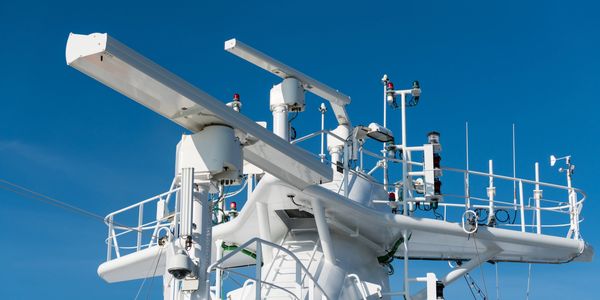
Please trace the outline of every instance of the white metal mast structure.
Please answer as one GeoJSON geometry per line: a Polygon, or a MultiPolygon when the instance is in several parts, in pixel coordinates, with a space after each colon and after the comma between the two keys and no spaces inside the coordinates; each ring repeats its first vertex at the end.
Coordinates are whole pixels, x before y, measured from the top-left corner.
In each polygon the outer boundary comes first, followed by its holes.
{"type": "Polygon", "coordinates": [[[417,103],[422,92],[417,81],[410,89],[396,90],[388,77],[384,76],[384,105],[401,106],[401,144],[396,144],[392,130],[375,123],[353,126],[346,111],[351,98],[235,39],[225,41],[225,50],[264,69],[281,78],[282,82],[271,88],[269,106],[273,114],[273,133],[243,115],[239,95],[226,105],[105,34],[70,34],[66,51],[67,64],[75,68],[189,130],[177,146],[175,178],[169,191],[108,214],[107,260],[98,267],[98,275],[109,283],[162,275],[165,299],[388,299],[399,296],[409,299],[443,299],[443,288],[487,261],[499,262],[560,263],[591,260],[594,250],[582,240],[579,227],[585,193],[571,185],[572,168],[568,159],[567,186],[540,182],[537,164],[535,181],[494,174],[491,160],[489,173],[440,166],[440,133],[431,132],[425,144],[414,146],[407,145],[406,108],[417,103]],[[306,90],[327,100],[337,121],[335,130],[326,129],[324,119],[327,108],[321,105],[321,130],[290,142],[288,113],[305,111],[306,90]],[[446,274],[429,273],[411,278],[408,265],[414,259],[459,262],[446,274]],[[464,197],[441,192],[442,169],[445,176],[457,172],[465,191],[464,197]],[[496,181],[513,181],[519,190],[519,205],[496,196],[496,181]],[[399,289],[389,283],[389,269],[394,258],[404,259],[403,287],[399,289]],[[317,137],[321,138],[320,155],[313,155],[296,144],[317,137]],[[240,288],[224,290],[225,274],[247,278],[240,288]],[[542,187],[545,193],[568,191],[568,203],[542,198],[542,187]],[[487,177],[489,184],[479,189],[485,196],[478,197],[469,177],[487,177]],[[246,188],[247,202],[239,212],[233,199],[246,188]],[[376,158],[377,164],[369,171],[363,170],[364,155],[376,158]],[[393,181],[387,169],[401,163],[401,177],[393,181]],[[367,145],[374,142],[383,144],[382,156],[366,149],[367,145]],[[372,175],[378,168],[384,171],[384,182],[380,183],[372,175]],[[526,203],[527,187],[531,185],[534,204],[526,203]],[[569,217],[569,223],[554,224],[546,220],[561,220],[566,213],[569,217]],[[254,265],[252,273],[237,271],[236,267],[254,265]],[[236,192],[225,192],[224,186],[242,185],[236,192]],[[425,288],[411,293],[411,286],[425,283],[425,288]],[[568,227],[567,235],[548,232],[568,227]],[[423,161],[413,160],[414,153],[422,153],[423,161]],[[148,207],[155,208],[156,214],[148,215],[148,207]],[[536,212],[529,220],[524,212],[536,212]],[[329,157],[324,153],[325,135],[329,157]]]}

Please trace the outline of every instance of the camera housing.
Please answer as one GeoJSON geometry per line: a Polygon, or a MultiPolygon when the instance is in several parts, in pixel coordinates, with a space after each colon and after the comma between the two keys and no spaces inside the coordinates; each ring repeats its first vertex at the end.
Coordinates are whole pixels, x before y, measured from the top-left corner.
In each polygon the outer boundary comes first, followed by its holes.
{"type": "Polygon", "coordinates": [[[191,266],[191,262],[189,258],[183,250],[179,249],[174,254],[167,258],[167,271],[175,278],[179,280],[183,279],[187,276],[192,273],[191,266]]]}

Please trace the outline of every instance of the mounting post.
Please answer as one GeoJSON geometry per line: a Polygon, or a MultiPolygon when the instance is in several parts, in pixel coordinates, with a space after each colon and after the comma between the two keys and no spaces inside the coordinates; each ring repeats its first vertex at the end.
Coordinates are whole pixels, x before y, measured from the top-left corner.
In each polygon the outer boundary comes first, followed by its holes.
{"type": "Polygon", "coordinates": [[[494,185],[493,168],[493,160],[489,160],[489,186],[487,189],[487,195],[489,200],[488,215],[488,223],[489,225],[494,224],[495,220],[494,204],[494,200],[496,192],[494,185]]]}
{"type": "Polygon", "coordinates": [[[328,225],[326,220],[325,211],[323,206],[319,199],[313,199],[312,204],[313,212],[321,245],[326,262],[327,261],[335,265],[335,256],[332,247],[332,241],[328,225]]]}
{"type": "Polygon", "coordinates": [[[540,203],[542,196],[542,190],[540,190],[539,168],[539,164],[537,161],[535,164],[535,183],[536,181],[535,187],[534,194],[536,213],[536,224],[537,234],[541,234],[541,210],[540,203]]]}

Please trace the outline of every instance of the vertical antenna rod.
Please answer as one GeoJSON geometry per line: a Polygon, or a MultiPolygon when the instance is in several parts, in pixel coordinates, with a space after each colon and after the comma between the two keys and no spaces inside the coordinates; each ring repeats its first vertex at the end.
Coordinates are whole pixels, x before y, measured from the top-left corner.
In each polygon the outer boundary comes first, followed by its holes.
{"type": "Polygon", "coordinates": [[[515,125],[513,122],[512,127],[512,149],[513,169],[513,204],[515,210],[517,206],[517,193],[516,172],[516,152],[515,131],[515,125]]]}
{"type": "Polygon", "coordinates": [[[466,160],[466,164],[465,181],[465,208],[466,210],[470,209],[470,190],[469,175],[470,177],[469,170],[469,129],[468,122],[465,122],[465,132],[466,160]]]}

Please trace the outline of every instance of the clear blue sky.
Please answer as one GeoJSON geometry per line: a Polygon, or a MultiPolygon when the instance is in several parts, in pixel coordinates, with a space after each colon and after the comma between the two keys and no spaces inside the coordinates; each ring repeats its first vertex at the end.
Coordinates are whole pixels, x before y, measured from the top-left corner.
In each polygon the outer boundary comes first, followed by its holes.
{"type": "MultiPolygon", "coordinates": [[[[433,129],[441,130],[445,165],[464,166],[464,121],[471,125],[471,160],[473,169],[486,170],[488,159],[494,159],[498,173],[511,175],[511,123],[517,123],[518,175],[532,178],[534,161],[541,161],[542,179],[563,184],[565,179],[547,165],[549,154],[573,155],[576,166],[575,185],[588,191],[589,199],[584,209],[583,235],[589,243],[600,246],[597,196],[600,191],[596,178],[599,123],[597,94],[600,83],[600,23],[598,3],[574,1],[499,1],[493,4],[488,1],[378,1],[370,3],[290,1],[247,1],[197,4],[195,0],[176,5],[174,1],[73,1],[1,1],[0,6],[0,92],[0,177],[102,215],[166,190],[173,174],[175,145],[184,130],[73,69],[65,65],[64,50],[68,33],[106,32],[225,102],[235,91],[243,95],[244,113],[256,120],[269,120],[268,90],[278,79],[222,50],[224,40],[235,37],[351,95],[354,102],[348,111],[355,124],[381,120],[381,75],[388,72],[398,87],[419,79],[424,92],[420,105],[409,112],[409,143],[423,143],[425,133],[433,129]]],[[[100,222],[0,190],[0,226],[3,230],[0,254],[0,299],[133,299],[140,282],[107,285],[96,274],[96,267],[105,259],[105,226],[100,222]]],[[[595,263],[534,266],[531,299],[588,298],[595,294],[599,264],[595,263]]],[[[502,299],[523,299],[525,294],[526,265],[500,265],[502,299]]],[[[318,128],[317,98],[310,96],[308,112],[297,118],[303,134],[318,128]]],[[[463,281],[448,288],[449,299],[468,299],[469,294],[463,281]]],[[[495,300],[493,268],[486,266],[486,280],[490,296],[495,300]]],[[[447,272],[443,262],[434,267],[447,272]]]]}

